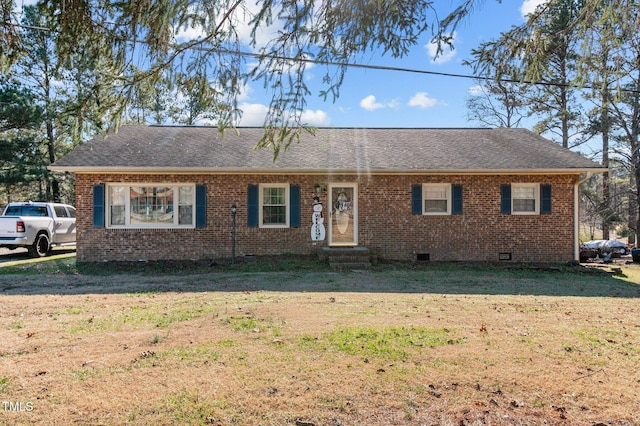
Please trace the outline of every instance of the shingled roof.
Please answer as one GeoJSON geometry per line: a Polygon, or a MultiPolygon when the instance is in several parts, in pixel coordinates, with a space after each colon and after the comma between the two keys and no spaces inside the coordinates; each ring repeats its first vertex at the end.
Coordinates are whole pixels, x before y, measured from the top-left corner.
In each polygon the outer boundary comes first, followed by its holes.
{"type": "Polygon", "coordinates": [[[330,172],[351,173],[562,173],[603,172],[600,165],[576,153],[566,149],[526,129],[505,129],[367,128],[319,128],[315,136],[305,134],[274,162],[272,150],[253,150],[264,130],[260,128],[238,128],[238,134],[230,129],[222,135],[215,127],[194,127],[127,125],[119,128],[118,132],[97,137],[79,147],[53,164],[50,169],[56,171],[90,172],[205,173],[322,173],[330,172]]]}

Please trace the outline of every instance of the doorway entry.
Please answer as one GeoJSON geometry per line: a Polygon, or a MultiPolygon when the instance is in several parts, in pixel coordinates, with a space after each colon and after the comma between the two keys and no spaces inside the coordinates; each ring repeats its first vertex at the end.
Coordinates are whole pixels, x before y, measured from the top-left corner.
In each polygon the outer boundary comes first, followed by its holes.
{"type": "Polygon", "coordinates": [[[358,234],[357,183],[331,183],[328,185],[329,203],[329,224],[328,229],[330,246],[357,246],[358,242],[358,234]]]}

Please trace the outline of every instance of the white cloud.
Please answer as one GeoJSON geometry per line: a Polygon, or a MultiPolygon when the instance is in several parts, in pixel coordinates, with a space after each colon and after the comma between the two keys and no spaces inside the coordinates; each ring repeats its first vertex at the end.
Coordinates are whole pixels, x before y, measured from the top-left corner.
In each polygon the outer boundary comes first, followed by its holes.
{"type": "Polygon", "coordinates": [[[417,107],[423,109],[435,106],[437,103],[437,99],[429,97],[427,92],[418,92],[410,99],[408,105],[413,107],[417,107]]]}
{"type": "MultiPolygon", "coordinates": [[[[243,10],[236,14],[236,19],[240,24],[237,29],[241,43],[248,45],[250,41],[252,28],[249,23],[260,11],[263,2],[259,1],[255,2],[244,2],[243,10]]],[[[256,49],[259,49],[278,36],[278,32],[281,27],[280,23],[276,19],[273,24],[268,27],[259,27],[256,32],[256,49]]],[[[273,16],[278,16],[280,9],[278,6],[274,6],[273,16]]]]}
{"type": "Polygon", "coordinates": [[[520,8],[520,12],[523,18],[525,18],[530,14],[534,12],[535,12],[536,8],[541,5],[549,2],[549,0],[524,0],[520,8]]]}
{"type": "Polygon", "coordinates": [[[399,102],[395,99],[385,103],[377,102],[375,95],[370,95],[360,100],[360,106],[364,109],[368,111],[373,111],[377,109],[386,108],[394,108],[394,109],[399,107],[399,102]]]}
{"type": "Polygon", "coordinates": [[[238,92],[238,95],[237,100],[241,102],[242,102],[246,101],[250,99],[250,94],[253,93],[253,89],[247,84],[243,84],[240,88],[238,92]]]}
{"type": "Polygon", "coordinates": [[[196,40],[204,37],[206,32],[200,27],[187,27],[183,26],[175,30],[175,37],[177,41],[182,42],[192,40],[196,40]]]}
{"type": "MultiPolygon", "coordinates": [[[[268,106],[256,103],[241,103],[239,107],[242,111],[242,116],[238,125],[241,127],[258,127],[263,126],[268,112],[268,106]]],[[[330,125],[330,119],[326,112],[321,110],[312,110],[308,109],[301,114],[300,121],[305,124],[312,126],[325,127],[330,125]]]]}
{"type": "Polygon", "coordinates": [[[475,86],[471,86],[468,90],[468,93],[472,96],[479,96],[483,94],[485,92],[484,91],[481,85],[473,85],[475,86]]]}
{"type": "Polygon", "coordinates": [[[302,113],[301,119],[302,123],[305,123],[312,126],[325,127],[330,125],[330,119],[328,115],[324,111],[320,110],[307,110],[302,113]]]}
{"type": "Polygon", "coordinates": [[[361,100],[360,102],[360,106],[364,109],[370,111],[376,110],[377,109],[384,108],[384,104],[377,102],[376,101],[376,97],[373,95],[369,95],[361,100]]]}
{"type": "Polygon", "coordinates": [[[434,42],[430,42],[424,46],[427,51],[428,56],[431,58],[431,63],[440,64],[448,62],[452,60],[456,54],[456,50],[454,48],[457,41],[457,33],[454,32],[451,36],[451,46],[445,45],[441,45],[442,49],[438,54],[438,44],[434,42]]]}
{"type": "Polygon", "coordinates": [[[238,125],[241,126],[248,127],[263,126],[268,111],[268,107],[262,104],[243,103],[238,106],[242,111],[242,116],[240,120],[238,125]]]}
{"type": "Polygon", "coordinates": [[[396,99],[394,99],[386,104],[387,107],[394,109],[398,109],[400,106],[400,102],[396,99]]]}

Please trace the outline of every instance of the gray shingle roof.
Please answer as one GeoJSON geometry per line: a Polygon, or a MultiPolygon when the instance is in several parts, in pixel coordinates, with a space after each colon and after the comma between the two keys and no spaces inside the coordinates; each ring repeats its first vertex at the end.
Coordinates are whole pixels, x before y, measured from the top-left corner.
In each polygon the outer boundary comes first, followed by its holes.
{"type": "Polygon", "coordinates": [[[447,173],[565,172],[602,171],[600,165],[576,153],[566,149],[525,129],[461,129],[377,128],[319,128],[315,136],[303,134],[299,143],[292,145],[289,151],[281,153],[274,164],[272,151],[253,149],[263,133],[263,128],[238,128],[239,134],[229,129],[222,136],[217,128],[131,125],[121,126],[117,133],[97,137],[79,147],[53,164],[50,169],[58,171],[95,172],[170,172],[311,173],[315,172],[374,173],[440,172],[447,173]]]}

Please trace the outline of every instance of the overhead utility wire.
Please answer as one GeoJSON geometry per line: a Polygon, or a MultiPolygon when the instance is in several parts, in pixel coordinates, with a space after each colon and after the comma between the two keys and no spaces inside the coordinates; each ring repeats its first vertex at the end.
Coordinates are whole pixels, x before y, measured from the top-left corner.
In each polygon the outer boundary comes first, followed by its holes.
{"type": "MultiPolygon", "coordinates": [[[[264,54],[220,48],[208,48],[193,46],[186,46],[186,50],[196,50],[229,54],[260,59],[266,58],[278,60],[300,62],[308,63],[316,65],[324,65],[375,70],[401,72],[457,78],[461,78],[488,81],[497,81],[494,77],[432,71],[401,67],[352,63],[348,62],[344,63],[335,61],[325,61],[302,57],[290,57],[278,55],[264,54]]],[[[507,78],[500,78],[499,81],[507,83],[536,85],[556,87],[569,87],[585,89],[595,89],[590,85],[579,86],[567,83],[559,83],[539,81],[522,80],[507,78]]],[[[29,29],[51,32],[53,30],[43,27],[31,26],[20,24],[16,24],[3,22],[2,26],[12,26],[29,29]]],[[[621,91],[626,92],[640,94],[640,90],[624,88],[620,88],[621,91]]],[[[135,40],[139,43],[145,43],[141,40],[135,40]]]]}
{"type": "MultiPolygon", "coordinates": [[[[537,85],[546,86],[569,87],[584,89],[593,89],[593,86],[587,85],[580,86],[567,83],[559,83],[539,81],[522,80],[507,78],[501,78],[497,80],[494,77],[432,71],[418,69],[399,67],[376,65],[369,65],[345,62],[325,61],[302,57],[289,57],[278,55],[256,53],[218,48],[208,48],[192,47],[193,49],[213,52],[233,54],[261,59],[266,58],[279,60],[303,62],[318,65],[343,66],[349,68],[355,68],[375,70],[403,72],[458,78],[472,79],[488,81],[498,81],[507,83],[537,85]]],[[[621,91],[633,93],[640,93],[640,90],[620,88],[621,91]]]]}

